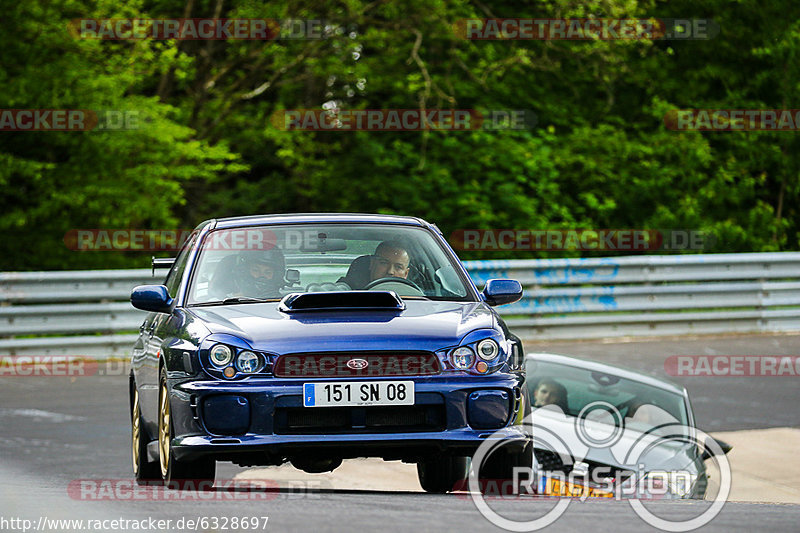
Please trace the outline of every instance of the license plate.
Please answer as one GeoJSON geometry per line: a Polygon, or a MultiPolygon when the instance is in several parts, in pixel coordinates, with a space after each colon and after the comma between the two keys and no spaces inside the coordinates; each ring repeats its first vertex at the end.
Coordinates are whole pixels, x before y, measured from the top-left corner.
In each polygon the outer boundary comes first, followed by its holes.
{"type": "Polygon", "coordinates": [[[570,482],[556,478],[546,476],[542,476],[539,481],[539,492],[543,494],[556,496],[569,497],[602,497],[609,498],[613,497],[613,493],[583,485],[570,482]]]}
{"type": "Polygon", "coordinates": [[[381,381],[379,382],[345,382],[305,383],[303,388],[304,392],[304,407],[362,406],[385,405],[414,405],[414,381],[381,381]]]}

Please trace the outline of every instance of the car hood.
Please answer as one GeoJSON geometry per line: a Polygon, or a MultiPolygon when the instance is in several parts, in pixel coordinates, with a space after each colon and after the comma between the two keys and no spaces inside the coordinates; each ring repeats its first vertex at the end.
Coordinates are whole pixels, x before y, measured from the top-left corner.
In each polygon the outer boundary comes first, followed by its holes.
{"type": "Polygon", "coordinates": [[[284,313],[278,309],[278,303],[256,303],[206,307],[191,307],[186,310],[204,324],[212,333],[233,335],[247,341],[252,348],[280,354],[301,352],[361,350],[421,350],[434,351],[457,345],[464,336],[473,330],[496,328],[493,312],[484,302],[454,302],[406,300],[406,310],[341,310],[284,313]]]}
{"type": "MultiPolygon", "coordinates": [[[[576,417],[566,416],[562,413],[540,408],[533,412],[533,426],[534,444],[536,448],[561,452],[567,450],[575,461],[583,461],[640,472],[649,472],[655,470],[664,470],[673,471],[684,470],[696,473],[701,464],[698,458],[696,446],[689,444],[689,438],[675,438],[671,437],[681,425],[667,426],[663,433],[646,433],[633,429],[616,427],[612,425],[586,420],[579,423],[576,417]],[[608,440],[609,445],[597,444],[608,440]]],[[[681,431],[691,431],[687,428],[681,431]]]]}

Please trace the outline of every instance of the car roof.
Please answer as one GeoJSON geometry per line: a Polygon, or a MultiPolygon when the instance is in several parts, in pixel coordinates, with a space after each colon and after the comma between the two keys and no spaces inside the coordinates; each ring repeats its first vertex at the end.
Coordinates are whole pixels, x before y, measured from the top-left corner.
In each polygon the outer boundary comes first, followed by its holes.
{"type": "Polygon", "coordinates": [[[686,393],[685,387],[663,378],[658,378],[642,373],[619,367],[615,365],[569,356],[547,353],[532,353],[526,355],[526,360],[532,360],[564,365],[594,371],[615,375],[628,380],[635,381],[657,388],[683,395],[686,393]]]}
{"type": "Polygon", "coordinates": [[[292,214],[268,214],[232,217],[228,217],[204,221],[200,226],[211,223],[215,229],[247,226],[281,224],[314,223],[377,223],[409,225],[423,227],[435,227],[422,219],[415,217],[379,214],[349,213],[294,213],[292,214]]]}

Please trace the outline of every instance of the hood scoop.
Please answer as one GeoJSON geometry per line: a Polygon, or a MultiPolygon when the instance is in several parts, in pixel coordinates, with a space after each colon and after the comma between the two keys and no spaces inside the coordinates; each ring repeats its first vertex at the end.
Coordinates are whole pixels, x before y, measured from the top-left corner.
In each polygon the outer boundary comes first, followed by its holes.
{"type": "Polygon", "coordinates": [[[340,310],[393,310],[397,311],[405,309],[405,303],[394,291],[333,291],[326,292],[293,293],[284,297],[279,304],[279,310],[286,313],[340,310]]]}

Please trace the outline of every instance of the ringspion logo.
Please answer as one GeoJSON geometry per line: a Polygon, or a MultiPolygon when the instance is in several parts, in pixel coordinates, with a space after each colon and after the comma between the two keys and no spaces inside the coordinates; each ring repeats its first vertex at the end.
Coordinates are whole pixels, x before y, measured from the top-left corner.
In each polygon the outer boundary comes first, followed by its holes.
{"type": "MultiPolygon", "coordinates": [[[[494,525],[508,531],[537,531],[554,523],[563,515],[574,500],[584,501],[588,498],[623,501],[648,525],[665,531],[688,532],[707,524],[721,512],[730,494],[732,476],[730,464],[719,442],[695,427],[669,422],[661,423],[652,431],[640,434],[634,429],[625,429],[622,415],[613,403],[597,401],[585,406],[576,417],[568,416],[559,408],[549,409],[541,414],[530,414],[523,420],[524,434],[532,436],[533,449],[559,458],[561,468],[514,466],[511,479],[483,481],[479,473],[492,454],[504,452],[502,447],[520,443],[510,439],[500,430],[483,440],[472,458],[466,483],[459,483],[453,488],[470,490],[468,495],[481,515],[494,525]],[[666,449],[673,454],[680,449],[705,450],[719,469],[719,489],[708,505],[694,506],[680,517],[661,518],[642,504],[648,500],[684,498],[691,494],[699,480],[699,475],[682,464],[675,469],[649,466],[662,463],[666,449]],[[508,508],[488,505],[491,500],[530,502],[532,497],[552,497],[556,503],[553,507],[537,506],[523,515],[508,508]],[[590,464],[589,454],[590,450],[600,450],[616,468],[590,464]]],[[[659,410],[657,406],[645,404],[649,408],[659,410]]]]}

